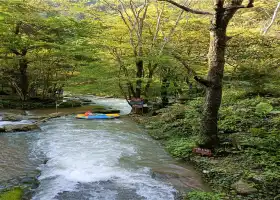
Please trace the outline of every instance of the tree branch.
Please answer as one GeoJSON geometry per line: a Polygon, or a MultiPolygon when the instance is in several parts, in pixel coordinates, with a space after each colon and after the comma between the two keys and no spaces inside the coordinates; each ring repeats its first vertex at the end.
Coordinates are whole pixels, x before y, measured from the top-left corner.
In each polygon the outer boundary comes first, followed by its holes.
{"type": "Polygon", "coordinates": [[[250,8],[254,7],[254,0],[249,0],[248,4],[246,5],[248,6],[240,5],[233,5],[225,8],[225,10],[237,10],[243,8],[250,8]]]}
{"type": "Polygon", "coordinates": [[[157,0],[160,1],[167,2],[179,8],[180,8],[185,11],[191,13],[195,14],[208,15],[212,15],[214,14],[206,11],[201,11],[192,9],[188,7],[175,2],[176,1],[170,0],[157,0]]]}
{"type": "Polygon", "coordinates": [[[276,10],[275,8],[274,13],[272,17],[271,21],[268,26],[264,29],[263,34],[264,35],[265,35],[273,24],[275,20],[280,7],[280,1],[277,5],[276,10]]]}
{"type": "Polygon", "coordinates": [[[194,76],[194,79],[199,83],[207,87],[210,87],[211,86],[211,82],[207,80],[202,78],[203,77],[194,76]]]}
{"type": "MultiPolygon", "coordinates": [[[[164,36],[165,39],[162,45],[160,50],[159,55],[161,55],[166,45],[169,41],[171,37],[174,33],[179,23],[182,18],[184,10],[182,10],[177,18],[177,19],[174,25],[171,29],[167,37],[164,36]]],[[[184,4],[185,4],[188,2],[186,1],[184,4]]]]}
{"type": "Polygon", "coordinates": [[[18,56],[22,54],[15,49],[10,49],[12,53],[13,53],[18,56]]]}
{"type": "MultiPolygon", "coordinates": [[[[172,52],[173,57],[179,61],[188,71],[188,74],[191,76],[196,76],[196,73],[189,65],[178,53],[174,52],[172,52]]],[[[189,51],[188,56],[190,53],[189,51]]]]}

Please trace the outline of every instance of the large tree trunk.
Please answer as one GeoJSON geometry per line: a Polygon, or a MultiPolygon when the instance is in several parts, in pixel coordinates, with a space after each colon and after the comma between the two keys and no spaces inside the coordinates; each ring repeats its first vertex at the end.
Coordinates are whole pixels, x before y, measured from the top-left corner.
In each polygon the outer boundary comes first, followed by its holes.
{"type": "Polygon", "coordinates": [[[168,96],[168,89],[170,85],[170,83],[167,77],[164,77],[162,81],[161,88],[161,95],[162,103],[162,107],[166,107],[169,103],[168,96]]]}
{"type": "Polygon", "coordinates": [[[142,85],[143,69],[143,60],[138,60],[136,63],[137,72],[136,74],[137,78],[136,85],[136,90],[135,90],[136,92],[135,96],[136,98],[140,98],[141,96],[142,85]]]}
{"type": "Polygon", "coordinates": [[[146,97],[148,96],[149,90],[151,86],[153,80],[154,70],[156,69],[157,65],[158,64],[156,64],[152,66],[151,65],[150,63],[148,69],[149,67],[148,80],[148,81],[145,87],[145,91],[144,92],[146,97]]]}
{"type": "Polygon", "coordinates": [[[24,97],[24,100],[26,100],[28,91],[28,84],[29,86],[27,72],[28,64],[27,60],[24,57],[20,59],[19,64],[20,78],[20,82],[19,86],[21,90],[24,97]]]}
{"type": "Polygon", "coordinates": [[[223,20],[224,14],[223,10],[217,10],[212,22],[210,33],[210,42],[208,55],[208,59],[209,67],[207,79],[206,96],[204,107],[203,117],[201,126],[201,130],[204,141],[203,142],[203,146],[210,148],[212,148],[219,143],[218,132],[218,112],[221,104],[222,96],[222,83],[224,70],[225,60],[225,53],[227,40],[228,40],[226,35],[227,23],[223,20]]]}

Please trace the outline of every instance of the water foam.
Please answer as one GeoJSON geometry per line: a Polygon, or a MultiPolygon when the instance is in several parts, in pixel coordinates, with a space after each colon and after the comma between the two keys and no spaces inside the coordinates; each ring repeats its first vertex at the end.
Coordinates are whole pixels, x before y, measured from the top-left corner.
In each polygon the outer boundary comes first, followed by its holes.
{"type": "Polygon", "coordinates": [[[133,136],[133,132],[130,133],[122,131],[128,128],[125,123],[120,123],[121,120],[107,122],[103,121],[80,121],[72,119],[59,119],[49,123],[42,127],[43,131],[39,134],[40,139],[34,147],[36,152],[43,152],[48,159],[48,162],[39,168],[42,172],[39,178],[41,183],[33,200],[72,199],[78,198],[83,199],[106,199],[110,200],[117,199],[123,199],[119,195],[124,195],[126,199],[136,199],[137,195],[141,199],[157,200],[174,199],[173,194],[175,190],[170,186],[151,177],[150,169],[143,166],[139,166],[131,161],[125,166],[120,164],[120,159],[125,157],[129,158],[140,159],[137,139],[144,139],[137,135],[133,136]],[[134,197],[128,198],[128,193],[133,193],[134,197]],[[91,189],[85,190],[84,188],[86,184],[91,189]],[[125,190],[131,191],[125,193],[125,190]]]}
{"type": "Polygon", "coordinates": [[[91,100],[97,104],[107,106],[121,111],[121,114],[125,115],[130,113],[132,108],[131,107],[127,102],[125,99],[111,98],[104,98],[100,97],[88,96],[87,98],[91,100]]]}

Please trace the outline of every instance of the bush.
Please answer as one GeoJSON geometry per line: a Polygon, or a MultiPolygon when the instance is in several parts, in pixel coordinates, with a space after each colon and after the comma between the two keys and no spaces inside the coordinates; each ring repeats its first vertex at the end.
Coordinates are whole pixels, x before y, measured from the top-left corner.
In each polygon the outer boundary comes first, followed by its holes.
{"type": "Polygon", "coordinates": [[[223,195],[222,194],[218,194],[209,192],[195,191],[188,193],[186,197],[185,196],[185,200],[222,200],[223,195]]]}
{"type": "Polygon", "coordinates": [[[173,156],[180,159],[186,159],[190,157],[192,153],[192,149],[196,146],[197,138],[191,137],[189,138],[173,138],[167,141],[166,146],[167,149],[171,154],[173,156]]]}
{"type": "Polygon", "coordinates": [[[261,115],[266,115],[270,113],[273,109],[273,107],[268,103],[260,102],[262,103],[259,103],[256,107],[256,112],[257,114],[263,116],[261,115]]]}

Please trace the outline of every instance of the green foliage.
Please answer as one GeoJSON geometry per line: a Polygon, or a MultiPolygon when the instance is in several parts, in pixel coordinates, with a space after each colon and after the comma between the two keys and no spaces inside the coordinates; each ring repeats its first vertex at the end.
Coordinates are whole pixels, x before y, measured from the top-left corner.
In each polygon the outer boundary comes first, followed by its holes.
{"type": "Polygon", "coordinates": [[[266,115],[270,113],[273,109],[273,107],[268,103],[260,102],[262,103],[259,103],[256,107],[256,113],[260,115],[266,115]]]}
{"type": "MultiPolygon", "coordinates": [[[[227,193],[226,197],[221,196],[220,199],[255,200],[269,200],[274,198],[280,191],[279,185],[280,177],[280,156],[279,146],[280,144],[280,119],[279,114],[270,113],[271,107],[279,108],[280,103],[279,98],[266,98],[262,97],[248,98],[238,92],[233,101],[229,96],[233,94],[233,92],[226,93],[220,112],[219,123],[220,133],[219,135],[222,142],[221,146],[214,151],[215,159],[205,157],[193,156],[192,149],[200,141],[199,132],[199,122],[202,104],[202,98],[198,98],[193,100],[187,101],[185,105],[175,104],[159,111],[157,116],[150,118],[144,123],[149,126],[149,133],[154,137],[161,140],[169,153],[173,156],[180,159],[190,159],[200,169],[204,171],[203,175],[207,181],[214,187],[217,192],[227,193]],[[238,197],[237,193],[230,186],[241,179],[245,180],[259,190],[257,193],[251,195],[238,197]],[[264,110],[262,107],[261,115],[256,112],[256,107],[265,103],[264,110]]],[[[197,199],[204,197],[202,193],[197,199]]],[[[205,194],[205,198],[211,198],[205,194]]],[[[196,199],[195,195],[191,198],[196,199]]]]}
{"type": "Polygon", "coordinates": [[[14,189],[6,191],[2,193],[0,193],[0,200],[21,200],[23,193],[22,189],[20,188],[14,188],[14,189]]]}
{"type": "Polygon", "coordinates": [[[167,150],[171,153],[171,155],[177,158],[184,159],[186,159],[190,157],[192,153],[192,149],[197,146],[196,145],[197,138],[191,137],[187,137],[189,138],[173,138],[169,140],[166,142],[166,146],[167,150]]]}
{"type": "Polygon", "coordinates": [[[185,200],[222,200],[223,195],[209,192],[195,191],[188,193],[186,197],[185,196],[185,200]]]}
{"type": "MultiPolygon", "coordinates": [[[[16,89],[17,94],[21,97],[22,95],[32,97],[39,96],[45,98],[54,97],[54,91],[63,87],[65,81],[70,78],[79,67],[95,60],[94,53],[95,52],[94,43],[90,37],[91,34],[99,34],[94,27],[99,26],[98,22],[89,18],[77,19],[77,13],[73,11],[73,7],[67,9],[69,14],[62,13],[64,8],[67,4],[60,2],[59,6],[55,6],[47,2],[29,1],[21,1],[4,1],[1,4],[1,14],[3,18],[0,22],[0,38],[1,42],[0,55],[0,73],[2,89],[7,88],[16,89]],[[26,90],[27,94],[20,94],[26,90]]],[[[82,10],[86,8],[80,5],[82,10]]],[[[10,89],[7,93],[12,93],[10,89]]]]}

